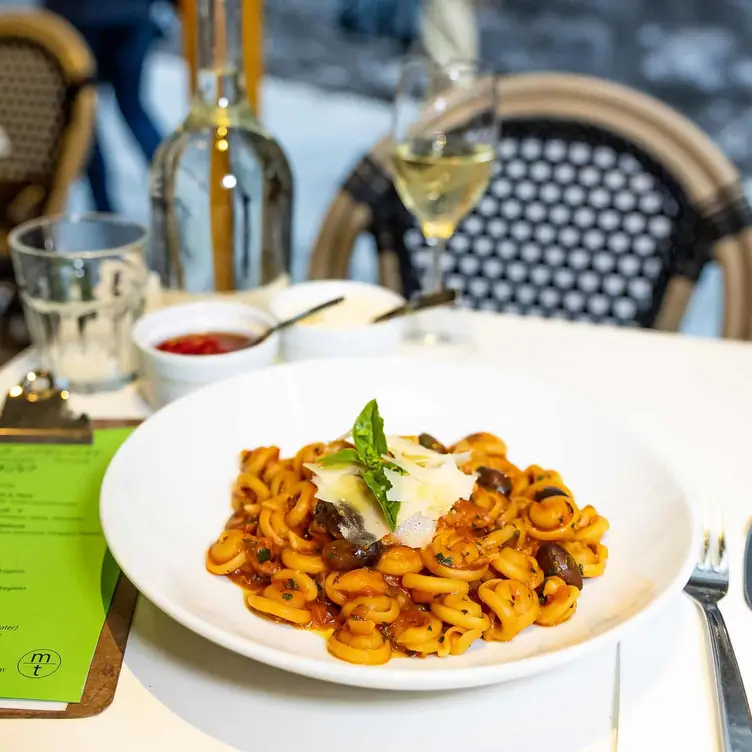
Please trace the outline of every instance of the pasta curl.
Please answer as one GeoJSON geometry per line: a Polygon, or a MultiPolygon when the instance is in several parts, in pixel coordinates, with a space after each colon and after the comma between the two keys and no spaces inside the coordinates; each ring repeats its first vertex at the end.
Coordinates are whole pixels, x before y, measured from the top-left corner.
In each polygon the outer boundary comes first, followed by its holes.
{"type": "Polygon", "coordinates": [[[391,655],[391,647],[389,641],[374,627],[355,632],[351,631],[352,623],[349,621],[346,626],[335,631],[327,642],[327,647],[330,653],[336,657],[351,663],[369,665],[379,665],[388,662],[391,655]]]}
{"type": "Polygon", "coordinates": [[[515,580],[524,584],[531,589],[537,589],[542,583],[544,579],[544,574],[535,558],[518,550],[505,547],[491,563],[494,569],[510,580],[515,580]]]}
{"type": "Polygon", "coordinates": [[[578,588],[566,584],[563,579],[555,576],[548,579],[544,585],[541,600],[542,604],[536,623],[542,626],[555,626],[564,622],[572,617],[576,609],[576,603],[580,593],[578,588]]]}
{"type": "Polygon", "coordinates": [[[538,597],[534,591],[522,583],[512,580],[492,579],[483,583],[478,590],[478,597],[489,609],[495,618],[491,627],[484,632],[484,639],[494,641],[508,641],[535,622],[540,612],[540,605],[538,597]]]}
{"type": "Polygon", "coordinates": [[[584,578],[589,578],[598,577],[604,574],[606,564],[608,557],[608,549],[599,543],[589,544],[573,541],[563,545],[576,561],[584,578]]]}

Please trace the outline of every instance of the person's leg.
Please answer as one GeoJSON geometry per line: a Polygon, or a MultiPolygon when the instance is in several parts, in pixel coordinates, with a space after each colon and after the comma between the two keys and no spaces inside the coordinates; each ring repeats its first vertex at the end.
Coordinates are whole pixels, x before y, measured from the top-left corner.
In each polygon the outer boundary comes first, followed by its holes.
{"type": "Polygon", "coordinates": [[[133,134],[148,162],[150,162],[162,138],[151,118],[144,108],[141,99],[141,87],[144,62],[154,38],[154,28],[147,18],[141,23],[111,31],[110,36],[117,40],[109,74],[117,102],[126,123],[133,134]]]}
{"type": "Polygon", "coordinates": [[[363,33],[363,24],[358,0],[340,0],[338,12],[338,24],[342,30],[352,33],[363,33]]]}
{"type": "MultiPolygon", "coordinates": [[[[89,182],[95,208],[99,212],[112,212],[113,208],[107,185],[107,170],[100,142],[98,127],[96,123],[87,168],[87,178],[89,182]]],[[[87,43],[97,64],[97,79],[99,83],[107,80],[107,60],[103,59],[106,48],[103,42],[101,29],[93,27],[79,27],[79,30],[87,43]]]]}
{"type": "Polygon", "coordinates": [[[108,189],[107,182],[107,170],[102,151],[98,134],[98,129],[95,129],[87,170],[87,175],[89,182],[96,211],[101,212],[112,212],[113,208],[108,189]]]}
{"type": "Polygon", "coordinates": [[[395,0],[391,10],[392,11],[393,35],[399,42],[405,54],[409,49],[419,38],[419,28],[420,0],[395,0]]]}

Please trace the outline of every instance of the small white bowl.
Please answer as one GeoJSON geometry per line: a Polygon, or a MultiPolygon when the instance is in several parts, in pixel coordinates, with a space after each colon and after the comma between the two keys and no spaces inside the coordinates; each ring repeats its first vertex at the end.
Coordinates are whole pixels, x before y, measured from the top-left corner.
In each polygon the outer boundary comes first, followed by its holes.
{"type": "Polygon", "coordinates": [[[401,317],[378,324],[366,323],[371,319],[404,303],[404,297],[384,287],[351,280],[321,280],[301,283],[291,286],[272,298],[269,305],[270,311],[279,321],[284,320],[319,304],[340,296],[346,297],[341,309],[345,313],[348,299],[357,300],[360,307],[356,320],[351,327],[346,320],[341,319],[335,324],[326,322],[325,318],[339,315],[335,307],[321,314],[322,321],[308,323],[304,321],[281,331],[281,351],[284,360],[293,361],[310,358],[353,356],[375,356],[393,353],[403,339],[405,331],[405,318],[401,317]]]}
{"type": "Polygon", "coordinates": [[[274,319],[265,312],[242,304],[227,302],[197,302],[163,308],[141,317],[133,327],[132,337],[139,354],[142,389],[149,404],[156,409],[205,385],[233,376],[270,365],[276,361],[279,345],[279,336],[274,333],[261,343],[233,352],[215,355],[187,355],[164,352],[157,349],[159,344],[170,338],[205,332],[224,332],[258,336],[275,324],[274,319]]]}

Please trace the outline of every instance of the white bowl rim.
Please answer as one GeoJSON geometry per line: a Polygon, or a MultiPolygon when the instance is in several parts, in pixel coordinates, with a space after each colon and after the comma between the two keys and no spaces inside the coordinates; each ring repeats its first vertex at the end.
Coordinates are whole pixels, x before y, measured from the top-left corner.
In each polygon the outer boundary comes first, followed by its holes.
{"type": "Polygon", "coordinates": [[[367,281],[351,279],[326,278],[324,279],[318,279],[306,280],[292,284],[278,291],[271,299],[273,301],[283,297],[289,296],[305,288],[315,288],[329,286],[338,286],[358,288],[375,292],[388,294],[394,296],[404,297],[401,293],[381,284],[367,281]]]}
{"type": "MultiPolygon", "coordinates": [[[[269,308],[275,318],[279,321],[281,316],[280,307],[284,308],[288,300],[295,300],[296,295],[305,291],[304,289],[315,289],[330,286],[334,288],[341,286],[343,294],[348,288],[354,291],[361,290],[367,295],[392,299],[396,307],[407,302],[407,298],[398,292],[379,284],[349,279],[321,279],[319,280],[308,280],[290,286],[282,290],[272,297],[269,303],[269,308]]],[[[392,323],[396,320],[373,323],[369,322],[349,327],[345,329],[329,328],[325,326],[305,327],[312,337],[326,336],[327,337],[344,335],[349,336],[356,332],[361,332],[371,327],[392,323]]],[[[297,323],[289,328],[300,332],[301,328],[297,323]]],[[[297,315],[293,310],[284,314],[285,317],[297,315]]]]}

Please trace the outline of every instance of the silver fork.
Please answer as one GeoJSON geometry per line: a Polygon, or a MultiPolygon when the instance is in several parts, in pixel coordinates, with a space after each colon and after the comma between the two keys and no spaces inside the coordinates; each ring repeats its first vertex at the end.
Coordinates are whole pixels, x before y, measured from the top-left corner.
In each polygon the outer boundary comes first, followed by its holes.
{"type": "Polygon", "coordinates": [[[721,735],[725,752],[752,752],[752,718],[742,679],[726,625],[717,604],[727,594],[729,585],[728,558],[724,533],[722,525],[713,549],[711,532],[706,526],[703,532],[703,546],[697,565],[685,588],[685,592],[692,597],[704,615],[712,652],[721,735]]]}

